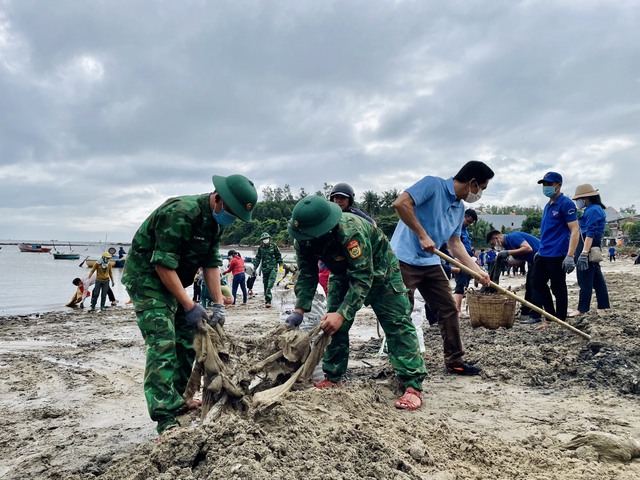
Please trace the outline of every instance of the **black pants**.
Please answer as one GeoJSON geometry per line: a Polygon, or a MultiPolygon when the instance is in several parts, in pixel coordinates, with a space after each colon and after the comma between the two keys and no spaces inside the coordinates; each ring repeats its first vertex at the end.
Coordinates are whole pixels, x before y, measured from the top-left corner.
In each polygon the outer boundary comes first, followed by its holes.
{"type": "Polygon", "coordinates": [[[567,316],[568,304],[568,294],[566,282],[566,274],[562,266],[562,263],[565,257],[539,257],[535,265],[534,284],[535,289],[541,304],[545,311],[555,316],[561,320],[565,320],[567,316]],[[555,308],[553,299],[551,293],[555,298],[555,308]],[[550,282],[551,289],[550,290],[548,284],[550,282]]]}
{"type": "MultiPolygon", "coordinates": [[[[525,287],[525,295],[524,299],[540,308],[543,308],[538,294],[534,287],[535,269],[535,264],[532,262],[528,262],[528,269],[526,274],[525,287]]],[[[529,315],[535,318],[541,318],[540,314],[532,310],[525,305],[522,305],[520,311],[521,315],[529,315]]]]}

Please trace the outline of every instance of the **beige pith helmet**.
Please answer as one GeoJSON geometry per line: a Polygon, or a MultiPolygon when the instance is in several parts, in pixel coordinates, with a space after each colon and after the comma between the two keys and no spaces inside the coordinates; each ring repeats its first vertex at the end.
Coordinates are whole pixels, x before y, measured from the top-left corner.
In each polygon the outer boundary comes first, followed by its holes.
{"type": "Polygon", "coordinates": [[[575,200],[579,198],[589,197],[599,195],[598,190],[594,188],[591,184],[584,184],[576,186],[575,195],[571,199],[575,200]]]}

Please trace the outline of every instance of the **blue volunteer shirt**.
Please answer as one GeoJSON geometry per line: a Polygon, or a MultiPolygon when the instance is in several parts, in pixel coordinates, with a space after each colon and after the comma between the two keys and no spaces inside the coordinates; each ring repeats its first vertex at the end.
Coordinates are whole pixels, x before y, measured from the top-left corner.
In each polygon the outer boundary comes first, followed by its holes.
{"type": "Polygon", "coordinates": [[[540,245],[539,239],[530,234],[522,232],[514,232],[504,235],[503,245],[506,250],[514,250],[520,248],[523,242],[527,242],[533,251],[528,254],[514,256],[514,258],[527,261],[528,262],[533,262],[534,256],[538,252],[540,245]]]}
{"type": "Polygon", "coordinates": [[[486,257],[486,263],[492,263],[496,260],[497,254],[494,250],[491,250],[487,252],[486,257]]]}
{"type": "Polygon", "coordinates": [[[589,237],[598,241],[593,243],[593,246],[599,246],[601,237],[603,236],[606,222],[606,213],[599,204],[591,204],[585,208],[583,215],[580,217],[579,221],[580,231],[583,237],[589,237]]]}
{"type": "Polygon", "coordinates": [[[463,225],[461,231],[461,240],[469,256],[474,256],[474,253],[472,248],[470,236],[467,227],[463,225]]]}
{"type": "MultiPolygon", "coordinates": [[[[445,179],[428,175],[404,191],[412,197],[415,204],[414,208],[415,214],[419,222],[437,246],[447,242],[452,235],[460,236],[464,212],[464,204],[456,198],[453,182],[453,178],[445,179]]],[[[393,250],[399,260],[411,265],[422,266],[441,265],[440,257],[430,254],[422,250],[418,236],[400,219],[390,242],[393,250]]]]}
{"type": "Polygon", "coordinates": [[[567,255],[570,238],[570,230],[567,224],[577,220],[577,216],[576,207],[573,201],[561,193],[554,202],[548,202],[545,206],[542,217],[540,231],[540,245],[539,254],[544,257],[563,257],[567,255]]]}

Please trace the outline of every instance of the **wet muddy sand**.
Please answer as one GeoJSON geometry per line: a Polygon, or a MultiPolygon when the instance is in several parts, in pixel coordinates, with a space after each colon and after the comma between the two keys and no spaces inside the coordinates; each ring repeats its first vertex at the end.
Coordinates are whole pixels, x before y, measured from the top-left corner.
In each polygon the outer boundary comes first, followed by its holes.
{"type": "MultiPolygon", "coordinates": [[[[557,326],[544,331],[516,323],[512,330],[473,329],[462,320],[467,360],[485,368],[479,377],[458,377],[445,373],[439,329],[425,326],[427,375],[423,409],[413,412],[398,411],[392,406],[399,391],[386,357],[377,356],[380,344],[372,311],[366,307],[358,315],[352,333],[350,370],[343,389],[320,392],[303,383],[269,411],[229,413],[210,426],[202,427],[195,416],[183,420],[186,426],[157,445],[154,425],[147,416],[142,387],[145,349],[130,306],[91,315],[81,310],[41,315],[0,318],[0,478],[121,479],[202,479],[206,478],[287,479],[623,479],[640,478],[640,459],[606,455],[590,436],[583,444],[570,444],[575,436],[603,433],[631,442],[640,438],[640,268],[627,260],[603,264],[612,302],[612,313],[604,317],[590,312],[571,323],[593,337],[589,342],[557,326]]],[[[262,308],[262,297],[255,297],[247,307],[229,308],[225,328],[233,334],[249,336],[262,334],[279,324],[278,310],[262,308]]],[[[575,275],[569,277],[570,309],[578,303],[575,275]]],[[[517,289],[524,279],[518,277],[503,280],[517,289]]]]}

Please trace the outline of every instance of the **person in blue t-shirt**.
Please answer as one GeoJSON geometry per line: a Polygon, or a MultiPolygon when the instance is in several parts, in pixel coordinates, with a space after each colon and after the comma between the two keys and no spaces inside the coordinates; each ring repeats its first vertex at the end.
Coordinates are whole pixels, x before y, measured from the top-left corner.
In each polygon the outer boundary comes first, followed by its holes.
{"type": "Polygon", "coordinates": [[[592,262],[589,258],[589,252],[594,247],[601,247],[601,242],[606,223],[605,207],[602,203],[598,190],[588,183],[577,186],[573,199],[576,203],[578,209],[585,209],[579,220],[580,235],[576,258],[577,266],[577,278],[580,288],[578,308],[568,315],[572,317],[577,317],[589,311],[591,302],[592,291],[595,291],[597,302],[597,313],[601,315],[606,313],[610,308],[609,296],[605,280],[599,262],[592,262]]]}
{"type": "Polygon", "coordinates": [[[463,361],[464,350],[461,339],[458,313],[448,280],[442,269],[440,258],[434,253],[437,247],[446,242],[453,257],[480,276],[480,283],[489,286],[489,275],[477,265],[468,254],[460,238],[465,209],[463,201],[472,203],[480,199],[494,173],[486,164],[478,161],[470,161],[464,165],[454,177],[447,179],[431,176],[425,177],[407,189],[394,201],[393,206],[400,219],[391,239],[391,246],[398,258],[403,279],[413,308],[413,292],[418,289],[427,305],[437,317],[443,339],[445,363],[449,373],[463,375],[476,375],[482,372],[480,368],[463,361]]]}
{"type": "MultiPolygon", "coordinates": [[[[455,275],[455,284],[453,296],[455,301],[458,312],[460,318],[464,319],[468,319],[470,316],[462,311],[462,300],[466,289],[469,285],[472,276],[463,271],[461,271],[455,275]]],[[[474,253],[468,229],[477,219],[477,214],[475,210],[471,209],[466,209],[461,231],[461,240],[469,256],[474,258],[474,253]]]]}
{"type": "MultiPolygon", "coordinates": [[[[534,259],[539,249],[540,243],[539,239],[532,235],[524,232],[513,232],[505,235],[497,230],[492,230],[487,234],[486,241],[493,246],[502,246],[503,250],[499,252],[498,257],[507,260],[512,257],[516,260],[526,261],[528,265],[525,283],[525,300],[541,308],[540,297],[537,292],[533,287],[533,281],[535,273],[535,264],[534,259]]],[[[541,322],[541,315],[523,304],[520,311],[521,317],[520,323],[528,324],[532,324],[541,322]]]]}
{"type": "MultiPolygon", "coordinates": [[[[566,320],[568,307],[568,295],[566,281],[566,275],[572,272],[575,268],[574,254],[577,247],[579,236],[579,229],[575,203],[564,195],[561,190],[563,180],[561,175],[556,172],[549,172],[537,183],[543,185],[543,193],[550,201],[545,205],[541,221],[540,234],[540,246],[535,266],[534,289],[538,292],[544,310],[562,320],[566,320]],[[551,293],[546,287],[550,281],[551,293]],[[551,292],[555,298],[555,305],[552,297],[551,292]]],[[[540,328],[545,328],[549,326],[549,322],[545,322],[540,328]]]]}
{"type": "Polygon", "coordinates": [[[608,251],[609,253],[609,258],[610,262],[615,261],[616,259],[615,254],[616,256],[616,250],[614,246],[611,246],[608,251]]]}
{"type": "Polygon", "coordinates": [[[494,248],[493,248],[486,253],[486,262],[487,268],[488,270],[491,266],[496,260],[497,254],[494,248]]]}
{"type": "Polygon", "coordinates": [[[482,248],[479,255],[478,256],[478,262],[479,266],[483,268],[483,270],[485,266],[486,254],[485,250],[486,249],[482,248]]]}

